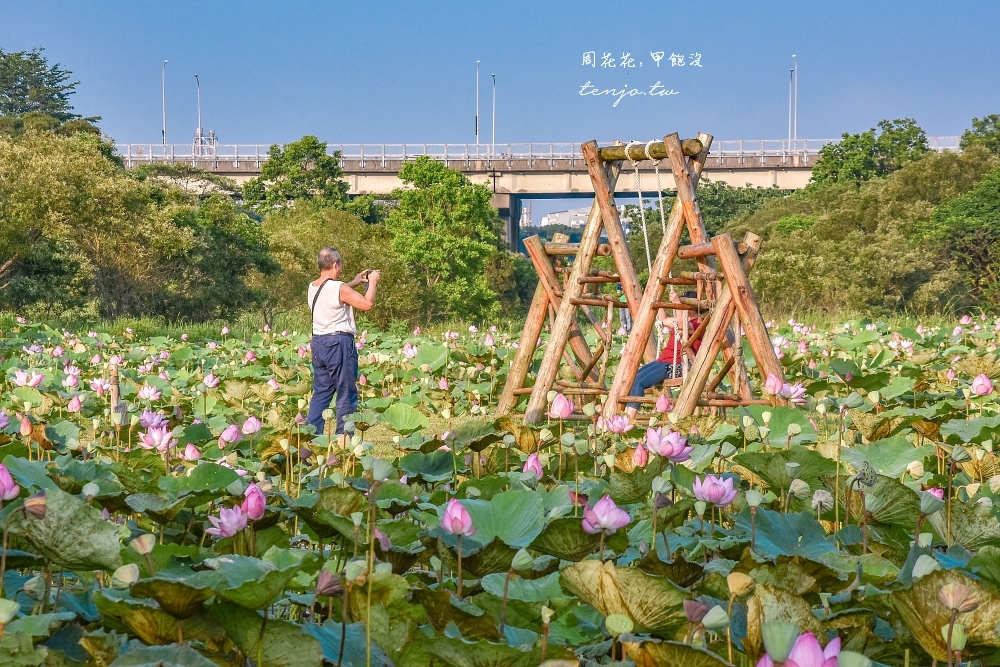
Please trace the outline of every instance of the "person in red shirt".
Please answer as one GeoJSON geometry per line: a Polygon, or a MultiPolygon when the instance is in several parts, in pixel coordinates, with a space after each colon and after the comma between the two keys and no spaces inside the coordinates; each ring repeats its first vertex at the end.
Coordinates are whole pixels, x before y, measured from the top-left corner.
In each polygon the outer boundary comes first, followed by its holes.
{"type": "MultiPolygon", "coordinates": [[[[656,361],[641,366],[638,370],[629,396],[644,396],[645,390],[669,379],[680,377],[682,373],[683,353],[683,342],[678,338],[679,333],[678,329],[680,322],[676,315],[682,311],[675,311],[675,318],[667,318],[664,310],[660,310],[659,318],[670,330],[668,341],[656,361]]],[[[695,331],[702,321],[694,315],[689,315],[689,333],[695,331]]],[[[639,403],[629,403],[626,408],[625,413],[633,418],[638,409],[639,403]]],[[[692,344],[691,348],[696,354],[700,346],[700,338],[692,344]]],[[[682,295],[687,298],[696,298],[696,292],[687,292],[682,295]]],[[[675,292],[671,297],[672,301],[679,302],[675,292]]]]}

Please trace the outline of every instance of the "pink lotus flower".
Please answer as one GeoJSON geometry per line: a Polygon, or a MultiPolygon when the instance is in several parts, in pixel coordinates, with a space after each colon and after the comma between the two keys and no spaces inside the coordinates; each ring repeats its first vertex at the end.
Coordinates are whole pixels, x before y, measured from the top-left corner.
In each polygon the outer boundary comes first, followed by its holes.
{"type": "Polygon", "coordinates": [[[77,376],[72,374],[67,376],[61,381],[61,385],[65,388],[70,389],[76,388],[79,384],[79,380],[77,376]]]}
{"type": "Polygon", "coordinates": [[[98,365],[102,362],[102,358],[100,354],[96,354],[90,359],[90,363],[93,365],[98,365]]]}
{"type": "Polygon", "coordinates": [[[471,334],[475,334],[478,333],[478,328],[474,325],[470,325],[468,329],[468,330],[471,334]]]}
{"type": "Polygon", "coordinates": [[[266,384],[276,391],[280,389],[280,385],[279,384],[276,380],[275,378],[270,378],[266,384]]]}
{"type": "Polygon", "coordinates": [[[82,403],[80,395],[75,395],[69,402],[67,406],[67,411],[71,413],[79,413],[82,407],[82,403]]]}
{"type": "Polygon", "coordinates": [[[0,499],[7,501],[14,499],[20,494],[20,487],[14,481],[10,473],[4,464],[0,464],[0,499]]]}
{"type": "Polygon", "coordinates": [[[110,382],[102,378],[96,378],[90,381],[90,387],[99,397],[103,396],[106,391],[110,390],[111,387],[110,382]]]}
{"type": "Polygon", "coordinates": [[[230,331],[229,327],[225,326],[221,328],[221,335],[224,336],[229,335],[230,331]]]}
{"type": "Polygon", "coordinates": [[[253,350],[248,350],[245,354],[242,361],[243,365],[254,362],[258,359],[257,358],[253,350]]]}
{"type": "Polygon", "coordinates": [[[42,382],[45,376],[34,371],[30,372],[30,376],[27,372],[20,370],[15,370],[14,383],[20,387],[36,387],[42,382]]]}
{"type": "Polygon", "coordinates": [[[413,335],[415,336],[419,336],[421,332],[421,329],[418,325],[413,331],[413,335]]]}
{"type": "Polygon", "coordinates": [[[627,512],[619,508],[609,496],[605,495],[595,504],[593,508],[585,507],[582,522],[583,530],[589,534],[603,533],[605,535],[612,535],[620,528],[627,526],[631,519],[627,512]]]}
{"type": "Polygon", "coordinates": [[[643,468],[647,465],[648,459],[648,453],[640,442],[633,453],[633,463],[638,467],[643,468]]]}
{"type": "Polygon", "coordinates": [[[227,444],[232,444],[239,441],[241,437],[240,430],[237,424],[233,424],[226,427],[219,436],[218,443],[220,449],[224,449],[227,444]]]}
{"type": "Polygon", "coordinates": [[[297,355],[298,355],[300,359],[304,359],[307,355],[308,351],[306,347],[302,346],[300,346],[297,350],[297,355]]]}
{"type": "Polygon", "coordinates": [[[578,493],[573,491],[569,491],[569,497],[571,502],[574,506],[581,507],[587,505],[588,501],[588,497],[586,494],[578,493]]]}
{"type": "Polygon", "coordinates": [[[779,376],[773,373],[769,373],[766,379],[764,389],[765,392],[770,395],[778,395],[782,391],[783,383],[779,376]]]}
{"type": "Polygon", "coordinates": [[[943,488],[937,487],[926,488],[925,490],[927,493],[936,497],[940,500],[944,500],[944,496],[945,492],[943,488]]]}
{"type": "Polygon", "coordinates": [[[165,425],[164,427],[147,429],[145,433],[140,436],[140,445],[146,449],[155,449],[162,453],[177,444],[177,441],[171,437],[171,433],[165,425]]]}
{"type": "Polygon", "coordinates": [[[208,341],[210,342],[206,343],[206,348],[214,350],[218,347],[218,344],[214,341],[208,341]]]}
{"type": "Polygon", "coordinates": [[[797,351],[802,354],[807,354],[809,350],[808,344],[804,341],[799,341],[797,347],[797,351]]]}
{"type": "Polygon", "coordinates": [[[490,334],[487,334],[484,339],[484,345],[488,347],[492,347],[495,345],[495,341],[494,337],[490,334]]]}
{"type": "Polygon", "coordinates": [[[646,434],[646,444],[649,450],[664,458],[669,460],[673,463],[678,463],[688,460],[694,447],[687,446],[687,439],[682,437],[679,432],[668,430],[665,435],[662,428],[648,428],[646,434]]]}
{"type": "Polygon", "coordinates": [[[215,376],[211,372],[205,375],[203,381],[207,389],[214,389],[218,387],[220,383],[220,379],[215,376]]]}
{"type": "Polygon", "coordinates": [[[167,426],[167,420],[165,416],[152,410],[144,409],[141,414],[139,419],[139,423],[142,427],[147,429],[154,428],[161,428],[167,426]]]}
{"type": "Polygon", "coordinates": [[[148,384],[144,384],[138,391],[138,398],[145,400],[154,401],[159,400],[163,393],[148,384]]]}
{"type": "Polygon", "coordinates": [[[10,420],[8,415],[4,409],[0,408],[0,430],[6,429],[10,424],[10,420]]]}
{"type": "Polygon", "coordinates": [[[733,487],[733,477],[720,478],[708,473],[703,480],[696,476],[693,486],[694,496],[699,500],[711,504],[716,507],[723,508],[729,505],[737,495],[737,491],[733,487]]]}
{"type": "Polygon", "coordinates": [[[244,493],[245,498],[241,506],[248,518],[255,521],[260,519],[264,516],[266,509],[266,500],[264,495],[256,483],[251,483],[247,488],[244,493]]]}
{"type": "Polygon", "coordinates": [[[358,380],[358,384],[361,386],[366,386],[367,384],[367,379],[366,375],[362,374],[361,373],[358,380]]]}
{"type": "Polygon", "coordinates": [[[64,356],[64,350],[61,345],[57,345],[50,353],[53,358],[58,358],[64,356]]]}
{"type": "Polygon", "coordinates": [[[270,324],[266,323],[265,323],[263,327],[263,331],[266,333],[270,332],[271,331],[271,327],[270,324]]]}
{"type": "Polygon", "coordinates": [[[536,479],[541,479],[544,475],[543,469],[537,454],[531,454],[527,459],[523,467],[522,472],[527,473],[531,472],[535,475],[536,479]]]}
{"type": "Polygon", "coordinates": [[[805,388],[798,382],[793,385],[789,385],[788,383],[784,383],[780,392],[781,396],[796,405],[804,404],[806,402],[805,395],[805,388]]]}
{"type": "Polygon", "coordinates": [[[616,415],[608,419],[599,418],[597,425],[598,429],[604,431],[619,434],[625,433],[632,428],[632,424],[626,415],[616,415]]]}
{"type": "Polygon", "coordinates": [[[473,527],[471,516],[456,498],[451,498],[446,506],[444,514],[442,518],[441,525],[442,529],[453,535],[470,536],[476,533],[476,528],[473,527]]]}
{"type": "Polygon", "coordinates": [[[31,435],[33,430],[32,425],[30,421],[27,416],[21,416],[21,422],[19,430],[20,435],[26,438],[31,435]]]}
{"type": "Polygon", "coordinates": [[[407,359],[413,359],[417,354],[418,348],[408,342],[404,344],[402,351],[403,356],[407,359]]]}
{"type": "Polygon", "coordinates": [[[969,315],[965,315],[960,318],[960,321],[959,321],[961,325],[967,325],[972,324],[973,320],[972,319],[969,315]]]}
{"type": "Polygon", "coordinates": [[[125,361],[123,357],[119,355],[113,355],[109,360],[109,364],[116,366],[125,366],[125,361]]]}
{"type": "Polygon", "coordinates": [[[218,519],[211,516],[207,517],[214,527],[206,529],[206,533],[217,538],[226,538],[231,537],[246,527],[248,518],[240,506],[237,505],[231,509],[220,508],[220,515],[218,519]]]}
{"type": "MultiPolygon", "coordinates": [[[[837,667],[841,643],[840,638],[837,637],[830,641],[825,648],[821,647],[815,636],[810,631],[799,635],[787,659],[782,663],[783,667],[837,667]]],[[[774,667],[774,661],[766,654],[759,659],[756,667],[774,667]]]]}
{"type": "Polygon", "coordinates": [[[195,445],[188,443],[180,456],[183,460],[190,461],[195,461],[201,458],[201,453],[195,445]]]}
{"type": "Polygon", "coordinates": [[[182,341],[187,341],[189,338],[188,334],[186,333],[182,333],[181,338],[182,341]]]}
{"type": "Polygon", "coordinates": [[[573,402],[560,392],[555,395],[549,410],[549,417],[555,419],[567,419],[573,414],[573,402]]]}
{"type": "Polygon", "coordinates": [[[669,396],[665,393],[662,393],[657,399],[655,406],[656,413],[667,414],[672,408],[672,403],[669,396]]]}
{"type": "Polygon", "coordinates": [[[986,396],[993,392],[993,384],[990,378],[984,374],[979,374],[974,379],[971,386],[972,392],[978,396],[986,396]]]}
{"type": "Polygon", "coordinates": [[[449,388],[449,384],[447,378],[441,377],[438,381],[438,387],[440,390],[447,391],[449,388]]]}
{"type": "Polygon", "coordinates": [[[261,430],[262,424],[256,417],[250,416],[245,422],[242,427],[241,430],[244,435],[252,436],[261,430]]]}

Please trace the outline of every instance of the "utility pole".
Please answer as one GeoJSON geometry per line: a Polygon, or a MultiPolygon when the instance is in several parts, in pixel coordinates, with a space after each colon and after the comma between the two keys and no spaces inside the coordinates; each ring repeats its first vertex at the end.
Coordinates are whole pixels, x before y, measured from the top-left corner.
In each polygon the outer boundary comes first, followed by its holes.
{"type": "Polygon", "coordinates": [[[492,73],[493,89],[492,118],[492,123],[491,156],[495,151],[495,129],[496,107],[496,75],[492,73]]]}
{"type": "Polygon", "coordinates": [[[475,133],[477,152],[477,158],[479,154],[479,113],[480,91],[480,62],[482,61],[477,60],[476,75],[476,103],[475,126],[475,133]]]}
{"type": "Polygon", "coordinates": [[[194,76],[196,80],[197,92],[197,114],[198,124],[197,126],[199,137],[202,131],[201,110],[200,83],[199,76],[196,73],[194,76]]]}
{"type": "Polygon", "coordinates": [[[161,86],[162,108],[162,144],[166,146],[166,116],[165,93],[165,67],[168,61],[164,59],[161,70],[161,86]]]}
{"type": "Polygon", "coordinates": [[[794,100],[793,123],[793,142],[797,142],[797,111],[798,89],[798,78],[797,57],[793,53],[794,85],[794,100]]]}

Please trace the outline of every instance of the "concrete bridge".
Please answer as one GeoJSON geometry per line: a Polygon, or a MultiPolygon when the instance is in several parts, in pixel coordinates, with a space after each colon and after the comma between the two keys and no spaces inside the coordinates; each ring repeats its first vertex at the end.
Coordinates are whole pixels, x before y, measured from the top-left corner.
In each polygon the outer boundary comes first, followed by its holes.
{"type": "MultiPolygon", "coordinates": [[[[508,239],[516,239],[524,199],[591,198],[594,193],[578,143],[520,143],[510,144],[328,144],[327,149],[331,155],[338,151],[350,194],[386,195],[402,184],[397,174],[403,163],[425,154],[465,173],[473,182],[488,184],[495,194],[494,204],[505,221],[508,239]]],[[[805,139],[797,140],[715,140],[704,168],[705,177],[738,187],[747,185],[796,189],[806,186],[821,148],[835,139],[805,139]]],[[[119,144],[119,154],[127,168],[156,162],[186,164],[242,182],[259,175],[271,145],[254,144],[244,145],[200,142],[195,144],[119,144]]],[[[630,155],[634,155],[637,163],[625,162],[616,192],[633,195],[637,192],[634,167],[638,167],[642,192],[647,196],[659,189],[675,189],[669,165],[643,159],[645,143],[631,143],[630,155]]],[[[958,137],[932,137],[928,140],[934,150],[958,150],[958,137]]]]}

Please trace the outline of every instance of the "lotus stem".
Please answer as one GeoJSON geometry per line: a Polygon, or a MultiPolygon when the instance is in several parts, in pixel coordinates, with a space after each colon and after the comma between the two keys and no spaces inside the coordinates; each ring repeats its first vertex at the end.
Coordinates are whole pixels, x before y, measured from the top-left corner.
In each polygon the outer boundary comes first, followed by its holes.
{"type": "Polygon", "coordinates": [[[954,462],[948,464],[948,482],[946,500],[947,505],[946,510],[946,529],[947,537],[946,539],[949,546],[953,545],[952,544],[951,517],[952,511],[952,495],[953,473],[954,462]]]}
{"type": "Polygon", "coordinates": [[[0,590],[2,590],[4,576],[6,569],[6,562],[8,547],[9,526],[12,519],[19,512],[24,512],[23,504],[21,507],[17,508],[10,513],[4,522],[3,527],[2,549],[2,554],[0,554],[0,590]]]}
{"type": "Polygon", "coordinates": [[[563,421],[560,417],[559,424],[558,459],[557,476],[560,480],[562,478],[563,464],[563,445],[562,441],[563,429],[563,421]]]}
{"type": "MultiPolygon", "coordinates": [[[[734,664],[733,655],[733,650],[731,634],[731,627],[726,627],[727,645],[728,660],[730,664],[734,664]]],[[[731,618],[732,610],[736,595],[731,595],[727,609],[727,616],[731,618]]]]}
{"type": "Polygon", "coordinates": [[[366,667],[371,667],[371,603],[374,575],[374,524],[376,516],[376,507],[374,499],[377,491],[378,482],[373,479],[368,495],[369,505],[369,524],[368,529],[369,549],[367,569],[368,573],[367,607],[366,612],[366,667]]]}
{"type": "Polygon", "coordinates": [[[514,568],[512,566],[508,571],[505,579],[503,593],[500,616],[499,631],[499,639],[502,643],[504,639],[505,624],[508,595],[508,589],[510,581],[515,572],[514,568]]]}
{"type": "Polygon", "coordinates": [[[750,517],[751,527],[750,546],[751,552],[754,548],[755,544],[755,523],[756,507],[751,507],[750,517]]]}
{"type": "Polygon", "coordinates": [[[604,539],[605,535],[603,529],[600,534],[599,549],[598,556],[599,554],[599,559],[603,564],[604,544],[604,539]]]}
{"type": "Polygon", "coordinates": [[[950,617],[947,636],[946,640],[947,662],[948,667],[953,667],[952,635],[953,633],[953,628],[957,618],[958,610],[953,608],[950,617]]]}
{"type": "Polygon", "coordinates": [[[457,573],[456,590],[458,599],[462,600],[462,582],[463,578],[462,573],[462,536],[460,532],[457,536],[457,573]]]}
{"type": "Polygon", "coordinates": [[[348,590],[349,586],[347,582],[344,583],[342,597],[342,627],[341,638],[338,655],[337,667],[341,667],[346,639],[347,614],[348,606],[348,590]]]}

